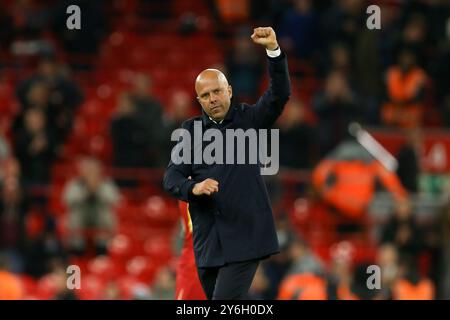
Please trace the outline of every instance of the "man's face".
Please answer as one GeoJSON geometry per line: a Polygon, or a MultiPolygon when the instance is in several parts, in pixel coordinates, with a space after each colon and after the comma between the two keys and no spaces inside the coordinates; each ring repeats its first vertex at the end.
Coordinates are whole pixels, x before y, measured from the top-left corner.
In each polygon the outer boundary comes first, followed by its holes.
{"type": "Polygon", "coordinates": [[[223,120],[229,110],[232,94],[232,89],[225,77],[220,71],[212,69],[207,69],[198,75],[195,86],[197,94],[197,98],[203,109],[208,116],[217,121],[223,120]]]}

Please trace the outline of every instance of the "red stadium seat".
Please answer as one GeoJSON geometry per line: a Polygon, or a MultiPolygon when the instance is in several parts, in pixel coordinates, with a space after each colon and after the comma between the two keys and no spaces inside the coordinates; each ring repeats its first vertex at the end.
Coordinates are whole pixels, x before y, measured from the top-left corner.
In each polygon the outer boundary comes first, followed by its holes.
{"type": "Polygon", "coordinates": [[[126,270],[129,275],[138,280],[145,283],[151,283],[154,277],[157,270],[157,266],[151,258],[143,256],[137,256],[128,261],[126,266],[126,270]]]}
{"type": "Polygon", "coordinates": [[[26,275],[27,274],[23,274],[19,276],[22,283],[23,289],[24,287],[24,292],[26,297],[35,297],[38,285],[36,280],[30,276],[26,275]]]}
{"type": "Polygon", "coordinates": [[[105,288],[106,284],[101,278],[93,274],[88,274],[81,277],[81,289],[77,290],[77,294],[81,300],[98,300],[103,298],[105,288]]]}
{"type": "Polygon", "coordinates": [[[36,295],[36,297],[40,300],[46,300],[53,299],[58,289],[58,279],[56,275],[52,274],[48,274],[40,279],[37,284],[36,295]]]}
{"type": "Polygon", "coordinates": [[[118,267],[110,257],[106,256],[99,256],[89,261],[87,268],[88,268],[88,272],[96,276],[103,281],[107,281],[113,279],[117,276],[118,271],[118,267]]]}

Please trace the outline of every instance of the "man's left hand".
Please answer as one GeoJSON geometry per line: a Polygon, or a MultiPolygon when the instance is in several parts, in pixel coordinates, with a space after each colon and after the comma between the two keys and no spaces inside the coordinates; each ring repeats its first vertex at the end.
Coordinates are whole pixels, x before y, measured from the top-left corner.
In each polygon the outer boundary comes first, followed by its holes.
{"type": "Polygon", "coordinates": [[[266,47],[266,49],[270,50],[274,50],[278,48],[278,45],[276,35],[274,30],[270,27],[257,27],[259,28],[255,28],[253,33],[251,36],[252,39],[255,43],[260,44],[266,47]]]}

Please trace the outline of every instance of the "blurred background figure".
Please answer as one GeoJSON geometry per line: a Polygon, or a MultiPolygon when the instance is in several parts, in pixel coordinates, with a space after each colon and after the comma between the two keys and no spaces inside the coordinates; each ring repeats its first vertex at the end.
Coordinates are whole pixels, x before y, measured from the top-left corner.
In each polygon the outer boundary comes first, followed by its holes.
{"type": "Polygon", "coordinates": [[[381,269],[381,297],[384,299],[392,299],[392,292],[393,286],[397,280],[399,276],[399,260],[398,251],[395,245],[387,243],[379,247],[377,254],[376,263],[381,269]]]}
{"type": "Polygon", "coordinates": [[[163,119],[163,107],[156,97],[152,93],[152,85],[151,80],[147,74],[138,74],[134,77],[130,96],[136,108],[136,114],[138,122],[145,131],[146,143],[145,148],[148,154],[145,162],[139,165],[133,165],[137,167],[147,166],[154,167],[160,166],[166,163],[162,162],[160,149],[167,143],[165,139],[163,119]]]}
{"type": "Polygon", "coordinates": [[[330,249],[331,260],[330,263],[330,270],[327,275],[328,289],[328,299],[333,300],[346,300],[351,299],[355,296],[351,293],[352,273],[352,265],[354,262],[354,246],[347,241],[343,241],[334,244],[330,249]]]}
{"type": "Polygon", "coordinates": [[[151,296],[153,300],[171,300],[175,298],[175,277],[172,270],[168,267],[163,267],[165,268],[160,269],[157,274],[153,284],[151,288],[151,296]]]}
{"type": "Polygon", "coordinates": [[[149,142],[147,128],[142,119],[148,120],[148,118],[138,113],[136,105],[134,101],[129,94],[124,93],[119,98],[115,114],[110,123],[110,131],[112,139],[113,149],[113,163],[118,168],[127,168],[144,167],[148,165],[147,150],[149,142]]]}
{"type": "Polygon", "coordinates": [[[20,180],[20,167],[16,159],[11,158],[1,163],[2,169],[2,177],[0,187],[1,196],[0,201],[0,250],[8,254],[13,270],[18,271],[23,271],[23,263],[22,258],[27,244],[26,223],[26,217],[29,207],[28,199],[23,192],[20,180]]]}
{"type": "Polygon", "coordinates": [[[120,195],[114,183],[109,179],[103,175],[101,164],[97,159],[91,158],[85,158],[80,161],[79,176],[68,182],[64,192],[64,199],[69,211],[67,219],[67,226],[69,231],[67,241],[71,250],[76,254],[83,254],[87,248],[87,233],[91,230],[93,236],[95,247],[95,252],[99,255],[107,253],[108,242],[114,234],[116,229],[116,218],[113,208],[118,203],[120,195]]]}
{"type": "Polygon", "coordinates": [[[231,47],[226,60],[226,68],[229,75],[230,83],[233,87],[234,99],[237,101],[254,101],[258,93],[258,80],[262,75],[260,54],[248,39],[249,28],[242,28],[244,29],[236,31],[238,32],[234,39],[235,44],[231,47]]]}
{"type": "Polygon", "coordinates": [[[393,300],[430,300],[434,299],[435,295],[435,287],[433,283],[427,278],[420,276],[415,263],[407,258],[400,263],[399,278],[396,282],[393,287],[393,300]]]}
{"type": "Polygon", "coordinates": [[[24,298],[24,289],[18,277],[11,272],[10,272],[8,259],[0,250],[0,300],[19,300],[24,298]]]}
{"type": "Polygon", "coordinates": [[[318,117],[318,126],[317,130],[318,136],[318,141],[320,148],[320,156],[323,156],[332,149],[347,136],[347,129],[349,124],[360,119],[362,111],[355,94],[352,90],[346,77],[341,72],[333,71],[327,77],[323,91],[317,94],[314,103],[314,109],[318,117]]]}
{"type": "Polygon", "coordinates": [[[286,11],[281,20],[279,30],[280,42],[284,49],[289,51],[299,58],[308,59],[315,59],[314,55],[320,47],[320,37],[316,37],[319,31],[319,23],[316,15],[312,7],[312,1],[308,0],[294,0],[292,10],[286,11]]]}
{"type": "Polygon", "coordinates": [[[33,108],[27,110],[24,116],[24,128],[17,134],[16,145],[16,155],[21,165],[23,181],[26,187],[38,185],[44,186],[48,184],[50,180],[50,166],[55,158],[55,147],[54,136],[48,128],[45,115],[42,110],[33,108]]]}
{"type": "Polygon", "coordinates": [[[404,128],[408,128],[420,126],[424,110],[424,104],[426,84],[427,77],[423,69],[417,65],[415,54],[410,50],[402,49],[398,55],[398,64],[388,69],[386,77],[387,101],[382,107],[382,116],[384,124],[404,128]]]}
{"type": "Polygon", "coordinates": [[[68,73],[64,71],[63,67],[52,56],[43,56],[40,61],[37,69],[37,73],[22,82],[19,86],[16,93],[23,109],[27,109],[31,107],[36,107],[42,109],[46,116],[48,125],[54,132],[58,146],[63,143],[72,128],[74,115],[77,109],[83,100],[83,96],[79,87],[70,77],[68,73]]]}
{"type": "Polygon", "coordinates": [[[46,216],[43,228],[38,234],[29,239],[24,256],[25,258],[25,267],[26,273],[37,279],[51,272],[53,269],[55,261],[67,261],[67,253],[62,241],[57,233],[55,221],[50,217],[46,216]]]}
{"type": "Polygon", "coordinates": [[[414,217],[412,205],[408,199],[398,201],[391,217],[384,227],[381,240],[382,243],[392,243],[398,248],[398,252],[402,260],[407,259],[417,263],[417,259],[422,246],[423,237],[420,229],[414,217]]]}
{"type": "Polygon", "coordinates": [[[292,261],[291,265],[288,271],[288,274],[295,274],[310,273],[320,275],[326,271],[322,262],[314,253],[304,240],[298,238],[294,238],[290,244],[289,251],[290,256],[292,261]]]}
{"type": "Polygon", "coordinates": [[[316,155],[315,136],[314,128],[307,122],[305,106],[299,99],[294,98],[289,100],[283,113],[277,121],[276,126],[279,130],[279,144],[280,166],[288,168],[305,169],[309,169],[311,166],[316,155]],[[293,146],[299,146],[294,149],[293,146]]]}
{"type": "MultiPolygon", "coordinates": [[[[171,141],[171,135],[173,131],[181,127],[182,123],[187,119],[193,115],[193,99],[192,95],[187,92],[183,90],[178,89],[174,89],[170,100],[168,106],[167,111],[164,116],[164,127],[165,137],[164,141],[165,145],[163,149],[161,149],[165,151],[161,155],[162,159],[166,161],[163,163],[168,163],[170,157],[170,153],[173,147],[176,145],[177,141],[171,141]]],[[[197,112],[199,115],[200,111],[197,112]]]]}
{"type": "Polygon", "coordinates": [[[397,174],[402,184],[408,192],[415,193],[419,193],[419,179],[421,172],[421,166],[420,159],[423,151],[422,146],[423,141],[422,134],[418,128],[412,129],[407,132],[407,140],[404,146],[400,150],[397,155],[398,163],[397,174]]]}

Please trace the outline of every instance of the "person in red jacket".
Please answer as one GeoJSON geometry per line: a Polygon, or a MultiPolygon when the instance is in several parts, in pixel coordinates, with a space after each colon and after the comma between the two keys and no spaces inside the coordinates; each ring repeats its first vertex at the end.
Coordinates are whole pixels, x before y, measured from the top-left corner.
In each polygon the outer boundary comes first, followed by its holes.
{"type": "Polygon", "coordinates": [[[192,229],[192,224],[190,216],[188,203],[179,200],[179,207],[182,219],[184,234],[184,242],[181,254],[178,260],[176,272],[176,292],[175,296],[177,300],[206,300],[206,297],[198,277],[193,248],[192,229]]]}

